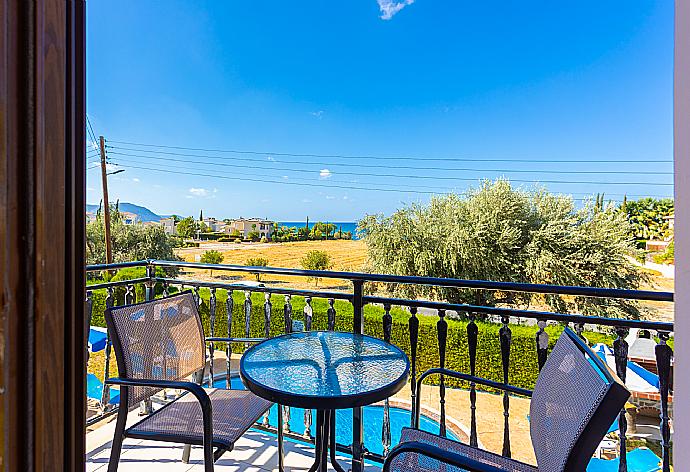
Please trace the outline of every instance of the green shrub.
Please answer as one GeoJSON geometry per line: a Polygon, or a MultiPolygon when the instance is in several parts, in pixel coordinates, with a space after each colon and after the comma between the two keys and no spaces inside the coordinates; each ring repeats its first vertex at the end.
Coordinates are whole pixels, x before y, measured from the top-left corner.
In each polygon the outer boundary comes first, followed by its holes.
{"type": "Polygon", "coordinates": [[[241,244],[242,243],[242,239],[240,238],[236,238],[234,242],[237,244],[241,244]]]}
{"type": "Polygon", "coordinates": [[[268,241],[266,237],[264,235],[262,238],[261,236],[260,242],[263,243],[267,243],[268,241]]]}
{"type": "MultiPolygon", "coordinates": [[[[324,251],[316,250],[312,250],[307,253],[300,261],[303,268],[307,270],[327,270],[331,268],[332,264],[330,255],[324,251]]],[[[318,286],[318,282],[319,278],[315,277],[316,286],[318,286]]]]}
{"type": "MultiPolygon", "coordinates": [[[[258,267],[264,267],[268,266],[269,262],[267,258],[256,257],[258,258],[249,258],[245,261],[245,265],[247,266],[258,267]]],[[[255,275],[257,282],[260,281],[260,275],[262,274],[257,273],[253,274],[255,275]]]]}
{"type": "Polygon", "coordinates": [[[672,240],[664,252],[657,254],[653,255],[653,262],[660,264],[674,264],[674,242],[672,240]]]}

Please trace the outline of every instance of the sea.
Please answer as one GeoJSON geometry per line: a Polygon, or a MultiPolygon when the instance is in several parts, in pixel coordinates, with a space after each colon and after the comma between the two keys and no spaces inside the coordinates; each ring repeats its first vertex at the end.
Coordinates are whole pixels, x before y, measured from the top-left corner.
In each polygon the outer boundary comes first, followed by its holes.
{"type": "MultiPolygon", "coordinates": [[[[358,239],[356,234],[357,222],[344,222],[324,221],[324,223],[330,223],[336,225],[336,231],[340,230],[342,227],[342,231],[344,232],[351,231],[354,239],[358,239]]],[[[279,226],[296,227],[298,228],[306,226],[306,221],[301,221],[299,222],[279,222],[279,226]]],[[[311,229],[316,221],[309,220],[309,226],[311,229]]]]}

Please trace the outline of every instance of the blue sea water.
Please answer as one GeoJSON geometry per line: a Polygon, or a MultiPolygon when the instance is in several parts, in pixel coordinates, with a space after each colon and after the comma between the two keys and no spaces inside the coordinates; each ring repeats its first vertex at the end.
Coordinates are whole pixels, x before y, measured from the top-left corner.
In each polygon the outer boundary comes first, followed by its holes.
{"type": "MultiPolygon", "coordinates": [[[[336,225],[336,230],[337,232],[341,227],[343,232],[352,231],[353,239],[357,239],[357,233],[356,235],[357,222],[339,222],[329,221],[326,223],[330,223],[336,225]]],[[[279,222],[279,226],[296,227],[298,228],[306,226],[306,221],[301,221],[299,222],[279,222]]],[[[309,221],[309,226],[311,229],[316,221],[309,221]]]]}

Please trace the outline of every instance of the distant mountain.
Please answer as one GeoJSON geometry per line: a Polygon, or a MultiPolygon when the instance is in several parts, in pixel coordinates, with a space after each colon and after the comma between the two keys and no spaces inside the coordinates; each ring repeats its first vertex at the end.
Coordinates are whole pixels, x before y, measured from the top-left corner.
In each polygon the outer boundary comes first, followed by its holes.
{"type": "MultiPolygon", "coordinates": [[[[125,202],[119,202],[119,209],[124,212],[130,212],[138,215],[141,221],[144,222],[153,221],[157,222],[165,216],[160,216],[145,207],[125,202]]],[[[98,205],[92,204],[86,204],[86,211],[89,212],[91,211],[96,212],[98,209],[98,205]]]]}

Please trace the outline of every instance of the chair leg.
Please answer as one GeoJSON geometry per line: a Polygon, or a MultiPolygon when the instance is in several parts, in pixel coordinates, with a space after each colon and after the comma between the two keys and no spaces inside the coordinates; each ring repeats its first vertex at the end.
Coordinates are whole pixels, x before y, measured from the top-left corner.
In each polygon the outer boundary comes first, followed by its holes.
{"type": "Polygon", "coordinates": [[[124,437],[124,432],[128,413],[126,408],[119,408],[114,435],[111,447],[111,452],[108,467],[108,472],[116,472],[118,468],[122,445],[124,437]]]}

